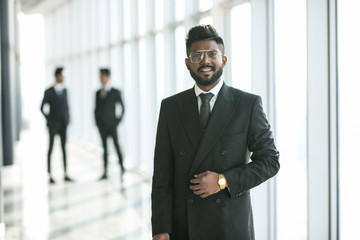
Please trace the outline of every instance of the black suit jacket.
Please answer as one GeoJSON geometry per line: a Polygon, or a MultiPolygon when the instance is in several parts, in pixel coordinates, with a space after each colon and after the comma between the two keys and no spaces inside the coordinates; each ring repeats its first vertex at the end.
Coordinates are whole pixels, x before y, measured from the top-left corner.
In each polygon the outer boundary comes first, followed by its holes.
{"type": "Polygon", "coordinates": [[[54,87],[50,87],[45,91],[41,106],[41,111],[47,120],[47,125],[50,126],[54,123],[60,122],[61,123],[67,125],[69,122],[69,111],[67,95],[67,91],[68,90],[64,89],[61,94],[57,94],[55,89],[54,87]],[[49,104],[49,112],[45,114],[44,108],[45,104],[49,104]]]}
{"type": "Polygon", "coordinates": [[[97,126],[102,127],[112,128],[117,126],[121,120],[124,114],[125,109],[124,106],[120,91],[114,88],[111,88],[107,93],[105,97],[101,97],[101,89],[96,92],[95,118],[97,126]],[[122,111],[121,115],[117,117],[116,114],[116,104],[120,104],[121,106],[122,111]]]}
{"type": "Polygon", "coordinates": [[[219,93],[219,94],[208,122],[207,130],[203,133],[200,126],[198,106],[194,89],[190,89],[162,101],[157,131],[154,162],[154,170],[152,190],[152,224],[153,234],[167,232],[171,233],[171,239],[182,240],[188,239],[193,240],[232,240],[236,239],[247,240],[254,239],[252,212],[249,190],[275,175],[278,171],[280,166],[278,161],[279,153],[276,148],[270,126],[263,111],[260,97],[229,87],[225,83],[219,93]],[[229,188],[203,199],[193,194],[189,187],[193,175],[207,170],[224,174],[228,180],[229,188]],[[249,162],[250,152],[252,161],[249,162]]]}

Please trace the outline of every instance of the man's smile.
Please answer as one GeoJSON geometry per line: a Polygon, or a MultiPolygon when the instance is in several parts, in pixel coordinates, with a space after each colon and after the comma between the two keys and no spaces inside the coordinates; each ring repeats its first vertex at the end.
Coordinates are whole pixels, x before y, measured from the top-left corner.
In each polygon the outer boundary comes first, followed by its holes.
{"type": "Polygon", "coordinates": [[[210,73],[211,71],[215,71],[215,68],[211,66],[203,66],[199,68],[198,72],[203,73],[210,73]]]}

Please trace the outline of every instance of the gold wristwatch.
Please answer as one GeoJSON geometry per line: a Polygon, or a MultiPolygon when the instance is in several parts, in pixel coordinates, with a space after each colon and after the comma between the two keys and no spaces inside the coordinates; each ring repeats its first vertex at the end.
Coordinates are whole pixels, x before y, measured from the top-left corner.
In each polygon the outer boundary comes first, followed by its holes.
{"type": "Polygon", "coordinates": [[[226,180],[223,174],[219,173],[221,174],[218,174],[219,180],[218,178],[218,183],[220,187],[221,190],[225,189],[226,185],[226,180]]]}

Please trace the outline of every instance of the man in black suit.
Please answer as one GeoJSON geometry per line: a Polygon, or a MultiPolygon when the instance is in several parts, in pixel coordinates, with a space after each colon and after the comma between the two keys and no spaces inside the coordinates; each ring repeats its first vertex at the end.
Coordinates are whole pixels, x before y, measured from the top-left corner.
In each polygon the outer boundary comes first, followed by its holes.
{"type": "Polygon", "coordinates": [[[227,59],[224,55],[224,44],[222,39],[211,25],[200,25],[190,29],[186,42],[187,56],[185,60],[186,66],[195,82],[195,87],[163,100],[161,105],[156,140],[152,189],[152,228],[154,240],[164,240],[168,239],[177,240],[251,240],[255,239],[249,190],[277,174],[279,167],[279,153],[276,148],[271,130],[262,107],[261,97],[227,86],[221,78],[227,59]]]}
{"type": "Polygon", "coordinates": [[[51,156],[55,135],[59,134],[60,135],[63,158],[64,174],[64,181],[73,181],[67,174],[66,145],[66,132],[69,121],[69,110],[67,96],[67,91],[63,83],[64,79],[63,70],[62,66],[55,69],[55,84],[51,87],[45,91],[41,106],[41,111],[47,120],[47,124],[49,132],[49,147],[47,157],[47,162],[49,178],[49,182],[53,184],[55,182],[51,174],[51,156]]]}
{"type": "Polygon", "coordinates": [[[99,130],[104,150],[103,158],[104,162],[104,172],[100,180],[107,179],[108,158],[107,143],[107,137],[112,137],[118,157],[121,170],[121,174],[122,176],[125,170],[123,164],[123,157],[120,148],[118,139],[117,128],[118,125],[121,121],[124,115],[125,108],[122,100],[121,93],[118,89],[112,88],[110,84],[110,70],[105,68],[100,70],[100,79],[102,84],[102,88],[96,92],[96,97],[95,116],[96,124],[99,130]],[[121,113],[117,115],[117,109],[121,108],[121,113]]]}

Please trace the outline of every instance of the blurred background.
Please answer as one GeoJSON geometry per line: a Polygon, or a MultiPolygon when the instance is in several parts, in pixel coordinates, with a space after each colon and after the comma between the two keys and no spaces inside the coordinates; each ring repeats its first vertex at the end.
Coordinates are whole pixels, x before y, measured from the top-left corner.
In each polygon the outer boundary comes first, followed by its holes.
{"type": "MultiPolygon", "coordinates": [[[[1,0],[0,19],[1,23],[0,150],[0,239],[151,239],[150,210],[150,192],[156,127],[160,104],[163,98],[192,87],[194,83],[184,64],[186,32],[193,26],[199,24],[213,24],[225,41],[225,55],[229,58],[223,78],[227,84],[262,96],[265,111],[272,126],[280,155],[281,169],[277,176],[252,191],[256,235],[259,240],[295,240],[359,239],[360,207],[359,176],[360,162],[360,93],[360,1],[354,0],[1,0]],[[75,182],[49,185],[46,170],[46,155],[48,144],[46,123],[39,109],[44,91],[54,83],[54,69],[58,66],[65,66],[65,82],[68,92],[71,119],[68,131],[68,169],[75,182]],[[102,172],[102,157],[101,140],[94,121],[95,91],[100,88],[99,68],[110,67],[112,85],[122,90],[126,110],[124,120],[118,129],[127,172],[120,182],[119,168],[112,150],[110,161],[111,168],[109,180],[101,182],[96,181],[102,172]]],[[[60,141],[56,139],[53,156],[54,174],[58,179],[62,173],[60,141]]]]}

